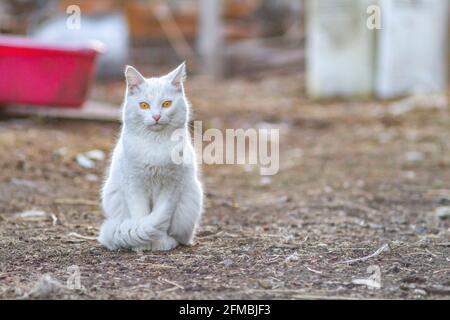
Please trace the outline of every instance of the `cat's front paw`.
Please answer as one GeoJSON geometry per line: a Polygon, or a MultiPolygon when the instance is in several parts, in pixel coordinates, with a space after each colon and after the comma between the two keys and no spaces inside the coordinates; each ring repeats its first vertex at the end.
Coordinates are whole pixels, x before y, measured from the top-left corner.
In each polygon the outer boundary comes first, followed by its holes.
{"type": "Polygon", "coordinates": [[[150,243],[134,248],[132,249],[137,252],[146,251],[166,251],[171,250],[177,247],[180,244],[174,238],[169,236],[166,236],[160,240],[156,241],[151,241],[150,243]]]}
{"type": "Polygon", "coordinates": [[[168,236],[158,241],[152,241],[151,245],[152,247],[151,251],[166,251],[171,250],[175,248],[179,245],[178,241],[177,241],[172,237],[168,236]]]}
{"type": "Polygon", "coordinates": [[[152,250],[152,246],[151,244],[148,244],[140,246],[136,247],[133,247],[132,250],[138,253],[142,253],[144,251],[150,251],[152,250]]]}

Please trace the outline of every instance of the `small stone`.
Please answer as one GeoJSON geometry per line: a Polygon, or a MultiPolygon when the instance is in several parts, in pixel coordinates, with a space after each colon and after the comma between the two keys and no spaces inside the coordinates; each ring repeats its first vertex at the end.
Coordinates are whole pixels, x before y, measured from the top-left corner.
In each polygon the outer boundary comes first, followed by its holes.
{"type": "Polygon", "coordinates": [[[422,289],[414,289],[414,293],[418,295],[426,295],[426,291],[422,289]]]}
{"type": "Polygon", "coordinates": [[[424,226],[420,226],[412,225],[411,228],[417,233],[426,233],[428,229],[426,229],[428,228],[424,226]]]}
{"type": "Polygon", "coordinates": [[[271,281],[267,280],[259,280],[258,283],[260,286],[261,287],[265,289],[272,289],[273,287],[273,285],[271,281]]]}
{"type": "Polygon", "coordinates": [[[445,219],[450,218],[450,207],[446,206],[442,206],[435,209],[435,213],[437,217],[441,219],[445,219]]]}
{"type": "Polygon", "coordinates": [[[16,214],[15,216],[18,217],[26,219],[29,218],[42,217],[46,217],[47,215],[47,213],[43,211],[37,210],[31,209],[33,210],[27,210],[16,214]]]}
{"type": "Polygon", "coordinates": [[[76,160],[78,164],[82,167],[87,169],[91,169],[95,167],[95,162],[90,159],[89,158],[82,154],[78,154],[76,157],[76,160]]]}
{"type": "Polygon", "coordinates": [[[260,182],[261,185],[270,185],[272,183],[272,179],[269,177],[261,177],[260,182]]]}
{"type": "Polygon", "coordinates": [[[406,153],[405,154],[405,159],[410,162],[416,162],[424,160],[425,156],[424,153],[417,151],[410,151],[406,153]]]}
{"type": "Polygon", "coordinates": [[[93,174],[87,174],[86,176],[85,174],[85,179],[90,182],[96,182],[100,179],[99,178],[97,175],[93,174]]]}
{"type": "Polygon", "coordinates": [[[296,252],[292,254],[285,259],[286,262],[296,262],[300,260],[300,257],[299,256],[296,252]]]}
{"type": "Polygon", "coordinates": [[[416,177],[416,173],[413,171],[407,171],[403,173],[403,177],[407,179],[415,179],[416,177]]]}
{"type": "Polygon", "coordinates": [[[233,263],[234,262],[230,259],[228,258],[224,260],[223,263],[225,267],[228,267],[232,265],[233,263]]]}
{"type": "Polygon", "coordinates": [[[92,160],[101,161],[105,159],[105,154],[103,151],[96,149],[97,150],[92,150],[85,153],[84,155],[90,159],[92,160]]]}
{"type": "Polygon", "coordinates": [[[368,223],[368,227],[372,229],[382,229],[385,227],[381,224],[371,223],[368,223]]]}

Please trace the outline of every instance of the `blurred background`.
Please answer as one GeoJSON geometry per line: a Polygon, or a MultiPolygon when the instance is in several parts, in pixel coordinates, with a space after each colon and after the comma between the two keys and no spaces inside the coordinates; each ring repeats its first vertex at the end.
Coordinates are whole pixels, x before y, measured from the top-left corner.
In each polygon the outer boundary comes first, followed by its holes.
{"type": "Polygon", "coordinates": [[[247,68],[252,70],[265,65],[261,60],[277,65],[300,65],[302,55],[298,52],[303,43],[304,35],[303,20],[304,6],[302,1],[262,1],[258,0],[240,1],[199,1],[195,0],[177,1],[125,1],[115,0],[93,1],[32,1],[2,1],[1,33],[28,35],[38,39],[63,42],[77,42],[93,39],[103,41],[107,47],[105,55],[118,62],[115,66],[109,65],[110,71],[99,69],[100,75],[119,75],[125,61],[137,64],[162,66],[175,64],[187,58],[193,72],[205,72],[231,76],[245,72],[247,68]],[[81,18],[81,29],[66,29],[66,21],[74,5],[79,7],[81,18]],[[284,53],[277,61],[274,56],[284,53]],[[251,52],[260,54],[252,58],[251,52]],[[248,59],[249,64],[241,60],[248,59]],[[214,55],[215,61],[210,61],[214,55]],[[229,69],[230,64],[235,67],[229,69]]]}
{"type": "Polygon", "coordinates": [[[237,77],[254,79],[281,73],[301,76],[302,86],[300,91],[305,92],[312,98],[347,97],[373,97],[390,98],[418,93],[441,92],[446,90],[448,67],[448,2],[441,0],[401,1],[371,0],[355,1],[258,0],[180,1],[132,0],[74,1],[6,0],[1,3],[0,30],[1,34],[24,35],[45,44],[85,44],[96,41],[103,45],[96,67],[96,78],[107,81],[121,79],[125,64],[134,64],[145,73],[155,74],[186,60],[191,74],[205,75],[219,79],[237,77]]]}
{"type": "Polygon", "coordinates": [[[70,297],[181,298],[273,298],[330,297],[435,298],[450,297],[448,258],[450,228],[450,120],[448,99],[449,45],[449,0],[109,0],[1,0],[0,5],[0,229],[0,297],[17,298],[27,292],[42,270],[64,278],[62,267],[76,264],[90,276],[83,278],[84,291],[69,293],[70,297]],[[205,213],[196,246],[164,255],[145,256],[139,261],[128,255],[106,252],[94,242],[102,216],[97,200],[108,158],[119,129],[119,109],[124,93],[123,67],[130,63],[148,77],[165,74],[186,59],[188,68],[186,93],[193,107],[193,120],[202,120],[203,129],[251,128],[280,129],[280,172],[273,176],[260,176],[258,165],[202,165],[205,192],[205,213]],[[386,243],[390,247],[375,262],[383,269],[383,288],[374,291],[351,281],[366,274],[367,262],[349,265],[336,262],[371,254],[386,243]],[[172,266],[169,283],[159,278],[168,262],[172,266]]]}

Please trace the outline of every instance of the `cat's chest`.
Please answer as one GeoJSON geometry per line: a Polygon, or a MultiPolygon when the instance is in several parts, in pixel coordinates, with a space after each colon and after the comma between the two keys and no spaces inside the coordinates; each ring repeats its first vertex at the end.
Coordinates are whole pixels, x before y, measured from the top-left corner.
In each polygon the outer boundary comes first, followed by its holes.
{"type": "Polygon", "coordinates": [[[172,151],[174,147],[171,142],[157,143],[152,143],[140,140],[135,140],[130,143],[126,143],[124,150],[126,160],[131,163],[148,171],[156,173],[164,169],[164,167],[170,167],[174,163],[172,160],[172,151]]]}
{"type": "Polygon", "coordinates": [[[148,181],[156,182],[160,181],[161,182],[166,182],[166,183],[170,180],[175,179],[179,174],[179,168],[175,166],[169,165],[160,166],[150,165],[144,165],[141,171],[142,178],[148,181]]]}
{"type": "Polygon", "coordinates": [[[158,186],[170,183],[172,181],[178,181],[182,173],[182,166],[175,164],[171,157],[171,151],[167,145],[161,146],[141,145],[139,148],[136,144],[131,148],[126,149],[122,163],[124,164],[123,168],[126,175],[142,181],[144,184],[153,189],[158,186]]]}

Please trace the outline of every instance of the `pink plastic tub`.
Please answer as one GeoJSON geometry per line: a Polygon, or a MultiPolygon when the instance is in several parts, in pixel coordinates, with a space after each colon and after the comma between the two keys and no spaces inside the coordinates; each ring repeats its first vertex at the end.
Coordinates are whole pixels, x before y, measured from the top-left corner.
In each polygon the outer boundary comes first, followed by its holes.
{"type": "Polygon", "coordinates": [[[0,36],[0,105],[10,103],[67,107],[80,107],[86,98],[90,84],[94,75],[96,56],[99,51],[94,45],[81,47],[72,45],[66,46],[44,44],[25,38],[0,36]]]}

